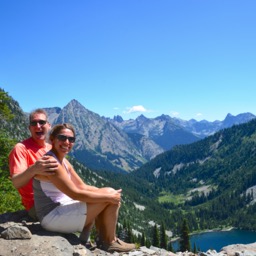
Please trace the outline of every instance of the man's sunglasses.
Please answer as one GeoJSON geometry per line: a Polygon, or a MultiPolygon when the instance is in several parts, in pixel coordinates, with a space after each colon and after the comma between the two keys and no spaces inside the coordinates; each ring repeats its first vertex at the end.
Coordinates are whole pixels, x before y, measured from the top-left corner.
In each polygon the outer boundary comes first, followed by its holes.
{"type": "Polygon", "coordinates": [[[57,134],[57,139],[63,142],[65,142],[68,138],[68,140],[70,143],[74,143],[76,138],[75,137],[71,137],[59,134],[58,136],[57,134]]]}
{"type": "Polygon", "coordinates": [[[37,121],[31,121],[30,124],[32,126],[37,126],[37,124],[41,125],[42,126],[46,124],[48,122],[44,120],[39,120],[37,121]]]}

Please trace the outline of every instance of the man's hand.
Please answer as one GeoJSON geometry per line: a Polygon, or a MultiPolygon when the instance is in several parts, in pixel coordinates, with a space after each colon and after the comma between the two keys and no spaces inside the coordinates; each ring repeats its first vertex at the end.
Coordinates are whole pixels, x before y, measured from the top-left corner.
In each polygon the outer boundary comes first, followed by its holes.
{"type": "Polygon", "coordinates": [[[53,159],[49,156],[43,156],[42,158],[38,159],[35,163],[32,168],[33,168],[35,174],[47,176],[50,175],[54,175],[56,170],[57,170],[58,166],[58,161],[55,159],[53,159]]]}
{"type": "Polygon", "coordinates": [[[18,189],[24,186],[36,175],[41,175],[45,176],[54,175],[58,167],[58,161],[54,159],[49,159],[52,157],[48,156],[43,156],[43,157],[39,159],[32,165],[27,169],[19,173],[12,176],[12,181],[14,186],[18,189]]]}

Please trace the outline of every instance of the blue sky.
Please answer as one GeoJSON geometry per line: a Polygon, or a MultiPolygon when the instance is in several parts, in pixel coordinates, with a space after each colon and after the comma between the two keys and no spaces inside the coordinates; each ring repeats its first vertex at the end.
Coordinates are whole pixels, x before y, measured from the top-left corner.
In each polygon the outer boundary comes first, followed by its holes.
{"type": "Polygon", "coordinates": [[[0,86],[19,103],[22,109],[27,112],[39,107],[64,107],[74,98],[88,109],[102,116],[111,117],[119,114],[125,119],[135,118],[141,114],[151,118],[164,114],[187,120],[191,119],[212,121],[224,119],[228,113],[235,115],[246,112],[250,112],[256,115],[256,14],[256,0],[103,0],[0,0],[0,86]]]}

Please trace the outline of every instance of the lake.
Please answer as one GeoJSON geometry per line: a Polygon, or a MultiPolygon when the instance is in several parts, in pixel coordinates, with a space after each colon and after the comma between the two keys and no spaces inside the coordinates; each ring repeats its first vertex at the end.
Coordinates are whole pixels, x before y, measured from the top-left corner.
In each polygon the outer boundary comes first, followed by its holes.
{"type": "MultiPolygon", "coordinates": [[[[234,230],[226,231],[215,231],[209,232],[193,235],[190,237],[190,241],[191,249],[192,251],[195,243],[196,247],[196,248],[200,248],[200,251],[206,252],[207,250],[212,249],[216,250],[218,252],[220,251],[222,247],[233,244],[247,244],[256,242],[256,232],[254,231],[239,230],[233,229],[234,230]]],[[[177,242],[173,242],[173,248],[176,252],[179,246],[179,243],[176,241],[177,242]]]]}

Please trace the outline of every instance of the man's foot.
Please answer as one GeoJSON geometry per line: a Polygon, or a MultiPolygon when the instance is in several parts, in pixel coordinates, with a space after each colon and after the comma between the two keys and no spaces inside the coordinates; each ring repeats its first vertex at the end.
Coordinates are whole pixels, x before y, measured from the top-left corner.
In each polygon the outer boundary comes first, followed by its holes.
{"type": "Polygon", "coordinates": [[[116,240],[116,241],[110,244],[106,244],[104,243],[102,244],[102,248],[100,248],[106,251],[111,253],[116,252],[128,252],[136,248],[135,244],[127,243],[126,243],[119,239],[116,240]]]}

